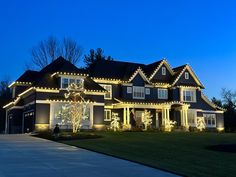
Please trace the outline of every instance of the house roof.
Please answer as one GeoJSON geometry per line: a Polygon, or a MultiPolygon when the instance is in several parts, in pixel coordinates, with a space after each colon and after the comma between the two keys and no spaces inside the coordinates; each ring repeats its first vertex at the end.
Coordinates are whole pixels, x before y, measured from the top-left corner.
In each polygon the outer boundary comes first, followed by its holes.
{"type": "Polygon", "coordinates": [[[37,77],[39,73],[38,71],[28,70],[24,72],[16,81],[21,82],[31,82],[35,81],[35,80],[37,77]]]}

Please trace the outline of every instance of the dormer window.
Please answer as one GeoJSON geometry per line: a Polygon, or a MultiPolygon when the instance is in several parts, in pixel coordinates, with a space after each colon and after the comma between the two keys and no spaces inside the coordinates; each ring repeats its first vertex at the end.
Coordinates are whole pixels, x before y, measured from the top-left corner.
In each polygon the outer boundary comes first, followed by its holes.
{"type": "Polygon", "coordinates": [[[70,84],[74,83],[78,85],[79,84],[80,84],[82,80],[81,79],[81,78],[78,79],[66,77],[61,77],[61,88],[65,89],[69,87],[70,84]]]}
{"type": "Polygon", "coordinates": [[[61,83],[61,88],[68,88],[69,84],[69,79],[67,78],[62,78],[61,83]]]}
{"type": "Polygon", "coordinates": [[[162,67],[162,75],[166,75],[166,67],[162,67]]]}
{"type": "Polygon", "coordinates": [[[185,79],[189,79],[189,73],[187,72],[185,72],[185,79]]]}

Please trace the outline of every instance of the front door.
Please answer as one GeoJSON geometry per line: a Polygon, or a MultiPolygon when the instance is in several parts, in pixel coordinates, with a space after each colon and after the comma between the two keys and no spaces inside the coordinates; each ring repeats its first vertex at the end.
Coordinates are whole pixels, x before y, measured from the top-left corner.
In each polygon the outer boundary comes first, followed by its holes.
{"type": "Polygon", "coordinates": [[[35,122],[34,119],[34,112],[32,111],[30,112],[24,113],[24,133],[28,133],[33,131],[34,130],[34,126],[35,122]]]}

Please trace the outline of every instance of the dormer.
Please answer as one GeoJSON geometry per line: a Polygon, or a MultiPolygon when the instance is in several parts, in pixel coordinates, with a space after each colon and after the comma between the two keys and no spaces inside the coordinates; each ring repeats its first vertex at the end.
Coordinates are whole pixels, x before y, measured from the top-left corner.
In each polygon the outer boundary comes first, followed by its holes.
{"type": "Polygon", "coordinates": [[[160,60],[162,61],[151,64],[147,66],[147,70],[153,70],[150,75],[149,80],[154,83],[159,83],[157,82],[165,83],[169,82],[169,81],[174,73],[172,69],[166,60],[160,60]],[[153,66],[154,64],[154,68],[153,66]],[[155,69],[152,69],[153,68],[155,69]]]}
{"type": "Polygon", "coordinates": [[[173,82],[172,85],[173,86],[184,86],[195,87],[204,88],[203,84],[200,81],[190,66],[186,64],[186,65],[181,66],[177,68],[174,68],[175,73],[175,77],[173,82]]]}

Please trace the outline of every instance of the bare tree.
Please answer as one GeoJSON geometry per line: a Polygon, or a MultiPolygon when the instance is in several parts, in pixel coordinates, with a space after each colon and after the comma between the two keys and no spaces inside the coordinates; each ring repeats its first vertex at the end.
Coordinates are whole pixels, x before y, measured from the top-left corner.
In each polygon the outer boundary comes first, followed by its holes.
{"type": "Polygon", "coordinates": [[[38,45],[32,48],[31,52],[32,60],[33,64],[38,68],[41,69],[49,64],[60,56],[62,56],[73,64],[76,64],[79,60],[83,52],[82,47],[78,45],[76,41],[72,39],[68,38],[64,38],[63,42],[58,41],[56,37],[51,36],[47,39],[42,41],[40,41],[38,45]]]}
{"type": "Polygon", "coordinates": [[[64,38],[63,43],[61,47],[62,51],[61,55],[69,61],[74,64],[76,64],[79,60],[82,55],[83,51],[83,48],[82,47],[78,45],[76,41],[70,38],[64,38]]]}

